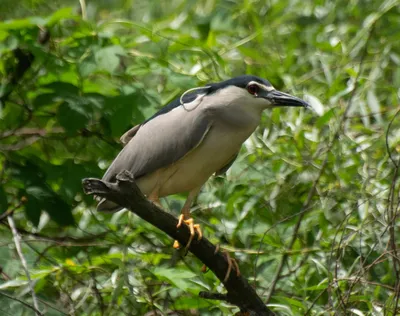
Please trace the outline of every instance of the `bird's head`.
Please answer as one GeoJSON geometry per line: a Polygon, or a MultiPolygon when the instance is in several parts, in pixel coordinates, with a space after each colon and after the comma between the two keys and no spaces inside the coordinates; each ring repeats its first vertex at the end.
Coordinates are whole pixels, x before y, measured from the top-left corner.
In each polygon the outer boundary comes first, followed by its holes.
{"type": "Polygon", "coordinates": [[[227,80],[219,83],[211,84],[210,87],[221,99],[229,100],[229,104],[241,106],[242,107],[254,107],[260,110],[270,108],[286,106],[305,107],[309,107],[309,104],[303,100],[299,98],[277,90],[266,80],[256,76],[244,75],[227,80]]]}

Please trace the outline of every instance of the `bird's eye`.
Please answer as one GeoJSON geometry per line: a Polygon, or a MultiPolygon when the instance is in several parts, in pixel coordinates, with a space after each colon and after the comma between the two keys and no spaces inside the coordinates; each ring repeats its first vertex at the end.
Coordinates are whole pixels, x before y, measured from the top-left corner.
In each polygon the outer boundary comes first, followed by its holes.
{"type": "Polygon", "coordinates": [[[247,89],[249,93],[253,95],[257,95],[259,91],[259,86],[255,84],[252,84],[248,86],[247,89]]]}

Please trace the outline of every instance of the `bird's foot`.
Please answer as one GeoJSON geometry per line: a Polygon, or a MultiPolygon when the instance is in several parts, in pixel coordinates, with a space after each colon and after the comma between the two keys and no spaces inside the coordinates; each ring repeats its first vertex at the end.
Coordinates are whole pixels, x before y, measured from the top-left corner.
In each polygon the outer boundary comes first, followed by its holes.
{"type": "Polygon", "coordinates": [[[236,274],[238,278],[241,274],[237,261],[233,258],[231,258],[228,252],[224,252],[225,257],[228,263],[228,269],[227,271],[223,282],[226,282],[229,278],[232,268],[236,271],[236,274]]]}
{"type": "MultiPolygon", "coordinates": [[[[228,263],[228,268],[225,276],[223,282],[226,282],[229,278],[229,277],[233,267],[234,270],[236,270],[236,275],[239,277],[241,275],[239,267],[237,262],[236,259],[230,257],[229,253],[226,251],[224,251],[223,254],[225,257],[228,263]]],[[[220,246],[221,245],[217,244],[214,254],[218,253],[219,251],[220,246]]],[[[203,265],[202,269],[201,269],[203,273],[207,272],[207,269],[205,265],[203,265]]]]}
{"type": "MultiPolygon", "coordinates": [[[[201,229],[200,224],[194,224],[194,222],[193,218],[188,218],[190,219],[184,220],[185,216],[186,215],[182,214],[179,217],[177,227],[178,228],[184,223],[189,226],[190,233],[190,237],[188,242],[186,246],[185,247],[186,252],[187,252],[193,239],[194,239],[195,233],[196,231],[198,235],[198,240],[201,240],[203,235],[201,229]]],[[[175,239],[173,246],[175,249],[179,249],[180,245],[178,241],[176,240],[175,239]]]]}

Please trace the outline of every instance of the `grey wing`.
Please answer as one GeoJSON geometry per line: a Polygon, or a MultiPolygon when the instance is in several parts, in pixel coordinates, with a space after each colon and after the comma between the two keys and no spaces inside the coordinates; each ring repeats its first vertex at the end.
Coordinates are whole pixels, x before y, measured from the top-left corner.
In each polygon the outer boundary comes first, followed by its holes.
{"type": "Polygon", "coordinates": [[[216,171],[215,175],[218,176],[223,174],[227,172],[227,171],[232,165],[237,158],[239,154],[239,153],[240,152],[236,153],[228,163],[220,169],[221,170],[216,171]]]}
{"type": "Polygon", "coordinates": [[[204,97],[209,91],[210,87],[205,87],[203,88],[197,88],[195,93],[186,93],[180,98],[176,99],[153,115],[153,116],[146,120],[143,124],[139,124],[135,126],[122,135],[120,138],[121,143],[125,146],[136,134],[140,128],[140,127],[159,116],[164,115],[173,110],[181,106],[181,98],[182,98],[184,102],[185,106],[192,106],[196,107],[200,104],[204,97]]]}
{"type": "Polygon", "coordinates": [[[144,124],[137,130],[136,134],[123,149],[113,162],[103,177],[103,180],[111,182],[115,181],[116,175],[123,170],[128,170],[133,174],[136,179],[141,177],[154,171],[172,164],[180,159],[200,144],[212,125],[203,111],[186,111],[182,106],[167,113],[158,116],[144,124]]]}

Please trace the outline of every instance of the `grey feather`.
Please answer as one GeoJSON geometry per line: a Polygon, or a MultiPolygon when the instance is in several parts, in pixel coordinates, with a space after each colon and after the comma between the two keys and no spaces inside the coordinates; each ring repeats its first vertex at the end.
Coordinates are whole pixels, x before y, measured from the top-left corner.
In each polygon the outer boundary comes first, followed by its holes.
{"type": "Polygon", "coordinates": [[[163,115],[182,105],[181,100],[186,104],[191,103],[197,99],[200,103],[203,97],[203,96],[214,91],[209,87],[200,87],[196,88],[194,92],[184,93],[181,97],[176,99],[161,109],[148,119],[141,124],[139,124],[130,129],[121,136],[120,139],[121,143],[125,146],[136,134],[140,128],[142,126],[148,122],[161,115],[163,115]]]}
{"type": "Polygon", "coordinates": [[[172,164],[183,157],[199,145],[210,128],[211,125],[204,112],[187,112],[183,107],[179,107],[164,114],[155,117],[140,127],[136,133],[135,137],[130,140],[111,165],[103,177],[103,180],[112,182],[115,181],[115,177],[121,170],[129,170],[134,176],[137,179],[145,175],[172,164]],[[181,115],[183,110],[185,115],[181,115]]]}

